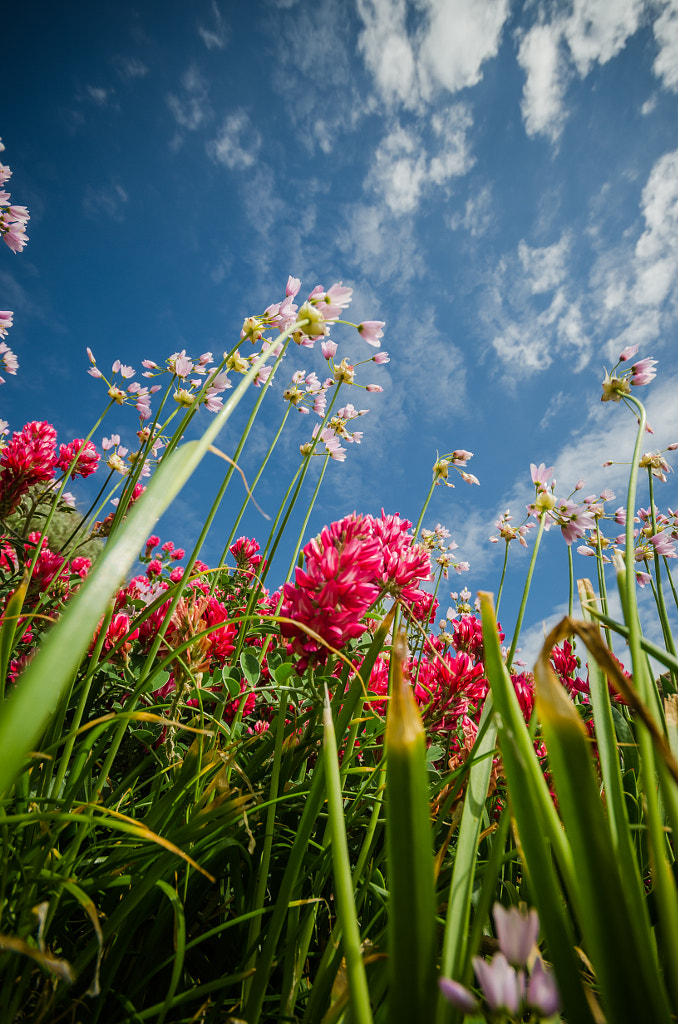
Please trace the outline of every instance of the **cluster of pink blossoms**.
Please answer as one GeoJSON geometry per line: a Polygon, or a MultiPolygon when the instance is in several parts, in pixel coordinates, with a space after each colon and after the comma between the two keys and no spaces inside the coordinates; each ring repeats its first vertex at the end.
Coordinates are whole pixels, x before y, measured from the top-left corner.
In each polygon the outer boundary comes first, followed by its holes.
{"type": "Polygon", "coordinates": [[[281,634],[289,641],[288,648],[299,656],[298,668],[325,663],[329,653],[327,647],[303,630],[307,626],[334,648],[342,648],[349,640],[358,638],[366,631],[364,616],[379,598],[390,595],[416,611],[424,603],[430,616],[431,598],[420,590],[420,584],[432,578],[429,552],[420,545],[413,544],[410,522],[395,515],[387,515],[382,511],[381,518],[354,514],[328,526],[303,549],[305,567],[296,569],[295,582],[284,585],[281,614],[292,621],[281,623],[281,634]]]}
{"type": "Polygon", "coordinates": [[[623,370],[618,370],[622,363],[626,363],[638,352],[638,345],[626,347],[620,355],[617,363],[611,372],[607,372],[603,381],[601,401],[621,402],[626,396],[630,394],[632,386],[644,386],[650,383],[655,377],[657,360],[650,358],[640,360],[623,370]]]}
{"type": "MultiPolygon", "coordinates": [[[[26,223],[31,218],[26,207],[17,205],[11,203],[11,196],[6,190],[0,190],[0,233],[8,247],[15,253],[22,251],[29,239],[25,232],[26,223]]],[[[8,166],[0,164],[0,186],[4,185],[12,173],[8,166]]]]}
{"type": "Polygon", "coordinates": [[[10,441],[3,446],[0,452],[0,518],[10,515],[17,507],[21,499],[33,485],[53,481],[57,469],[65,473],[70,472],[72,479],[76,476],[87,477],[96,470],[100,456],[92,443],[77,439],[66,445],[61,445],[58,454],[56,448],[56,431],[53,426],[45,421],[34,421],[25,425],[21,432],[14,432],[10,441]]]}
{"type": "MultiPolygon", "coordinates": [[[[0,163],[0,234],[10,249],[16,253],[22,251],[28,240],[25,231],[25,226],[29,218],[29,214],[25,206],[19,206],[11,203],[11,196],[2,187],[12,174],[10,168],[0,163]]],[[[18,369],[18,361],[14,353],[4,341],[0,341],[0,359],[7,373],[15,375],[18,369]]],[[[13,325],[13,311],[0,311],[0,339],[6,337],[8,329],[13,325]]],[[[0,140],[0,152],[4,151],[4,146],[0,140]]],[[[4,378],[0,376],[0,384],[5,383],[4,378]]]]}

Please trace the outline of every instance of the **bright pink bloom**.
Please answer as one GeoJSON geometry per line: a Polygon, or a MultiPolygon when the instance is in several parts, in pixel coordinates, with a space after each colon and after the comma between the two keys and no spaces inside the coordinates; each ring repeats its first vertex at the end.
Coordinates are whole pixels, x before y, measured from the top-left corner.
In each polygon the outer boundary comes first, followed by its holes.
{"type": "Polygon", "coordinates": [[[85,444],[83,439],[76,439],[66,445],[60,445],[57,467],[64,472],[68,471],[79,450],[82,448],[70,475],[73,480],[77,475],[86,478],[96,471],[100,458],[93,442],[89,441],[85,444]]]}
{"type": "Polygon", "coordinates": [[[12,439],[0,453],[0,514],[6,516],[16,508],[21,498],[33,484],[45,482],[54,478],[56,459],[56,431],[47,421],[35,421],[25,425],[21,432],[14,432],[12,439]]]}

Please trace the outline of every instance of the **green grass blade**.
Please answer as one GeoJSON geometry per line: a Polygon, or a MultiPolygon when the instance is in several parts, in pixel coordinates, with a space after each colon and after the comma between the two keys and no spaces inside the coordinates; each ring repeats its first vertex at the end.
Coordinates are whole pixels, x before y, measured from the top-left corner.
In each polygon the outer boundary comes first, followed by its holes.
{"type": "Polygon", "coordinates": [[[324,726],[324,748],[327,795],[331,832],[333,870],[335,881],[337,911],[341,926],[348,978],[350,1002],[356,1024],[372,1024],[372,1015],[368,988],[362,955],[360,931],[357,919],[345,825],[336,739],[327,690],[325,687],[324,726]]]}
{"type": "Polygon", "coordinates": [[[404,679],[402,665],[404,646],[403,641],[395,641],[392,656],[392,693],[387,712],[385,744],[386,754],[386,829],[390,895],[388,936],[389,954],[389,1024],[407,1024],[431,1019],[436,996],[434,976],[435,934],[435,887],[426,754],[425,734],[410,684],[404,679]]]}
{"type": "MultiPolygon", "coordinates": [[[[496,747],[497,725],[492,719],[484,731],[483,725],[493,712],[492,695],[488,693],[484,705],[479,728],[482,740],[470,755],[474,762],[469,773],[450,888],[441,966],[441,974],[445,977],[463,981],[462,974],[466,957],[472,894],[479,839],[492,768],[492,753],[496,747]]],[[[439,995],[437,1017],[438,1024],[443,1024],[452,1019],[452,1008],[448,1000],[439,995]]]]}

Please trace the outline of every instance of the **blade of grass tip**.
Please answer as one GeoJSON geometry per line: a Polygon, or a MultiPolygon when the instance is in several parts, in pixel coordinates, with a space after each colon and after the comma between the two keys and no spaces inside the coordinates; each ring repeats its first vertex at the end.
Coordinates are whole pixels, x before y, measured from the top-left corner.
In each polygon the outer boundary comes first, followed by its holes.
{"type": "Polygon", "coordinates": [[[511,680],[502,657],[491,594],[480,592],[486,674],[491,687],[497,723],[497,730],[512,812],[518,834],[521,851],[563,1000],[565,1016],[578,1024],[594,1024],[594,1018],[585,993],[575,949],[575,938],[552,857],[554,852],[570,898],[577,903],[581,900],[571,849],[556,812],[526,724],[523,718],[511,680]]]}
{"type": "Polygon", "coordinates": [[[132,508],[122,529],[110,539],[102,555],[77,593],[70,599],[62,616],[22,675],[5,705],[0,720],[0,748],[4,752],[0,764],[0,793],[5,792],[19,770],[27,752],[35,747],[65,688],[73,677],[110,599],[136,560],[150,531],[193,473],[258,372],[272,353],[268,352],[258,358],[200,439],[186,444],[160,463],[146,490],[132,508]]]}
{"type": "Polygon", "coordinates": [[[578,713],[549,665],[550,650],[559,637],[554,630],[547,638],[534,668],[536,703],[543,730],[562,818],[578,869],[577,882],[581,895],[578,905],[578,916],[587,954],[591,957],[605,1012],[618,1024],[633,1024],[642,1018],[669,1024],[670,1014],[658,969],[638,946],[638,936],[632,920],[633,908],[626,892],[633,879],[624,881],[601,802],[586,731],[578,713]]]}
{"type": "MultiPolygon", "coordinates": [[[[441,964],[441,974],[445,977],[462,981],[461,974],[466,957],[466,948],[479,839],[492,767],[492,753],[496,746],[496,724],[492,720],[483,734],[477,750],[473,749],[469,756],[474,762],[469,773],[460,826],[449,895],[441,964]]],[[[452,1019],[453,1009],[450,1002],[438,994],[437,1024],[445,1024],[452,1019]]],[[[487,693],[480,721],[480,728],[493,714],[492,695],[487,693]]]]}
{"type": "Polygon", "coordinates": [[[389,959],[389,1024],[403,1024],[431,1019],[436,995],[434,962],[435,958],[435,899],[434,868],[424,728],[409,684],[404,675],[405,642],[401,634],[394,642],[392,656],[392,691],[387,713],[385,740],[386,762],[386,832],[389,891],[388,947],[389,959]]]}
{"type": "Polygon", "coordinates": [[[372,1015],[361,945],[360,931],[357,919],[344,817],[336,738],[327,689],[325,685],[325,701],[323,714],[324,736],[325,772],[331,834],[333,872],[335,881],[337,911],[341,924],[349,987],[350,1003],[356,1024],[372,1024],[372,1015]]]}

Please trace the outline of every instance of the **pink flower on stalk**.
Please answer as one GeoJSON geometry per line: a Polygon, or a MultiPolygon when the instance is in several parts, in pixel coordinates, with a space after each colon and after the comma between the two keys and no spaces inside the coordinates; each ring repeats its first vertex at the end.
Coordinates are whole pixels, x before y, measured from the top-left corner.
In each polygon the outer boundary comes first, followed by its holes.
{"type": "Polygon", "coordinates": [[[657,364],[657,360],[650,358],[646,358],[631,366],[632,375],[629,382],[636,386],[644,386],[651,382],[656,376],[656,371],[653,367],[657,364]]]}
{"type": "Polygon", "coordinates": [[[676,553],[675,544],[670,531],[664,530],[650,537],[649,539],[655,550],[656,555],[661,555],[665,557],[673,558],[678,557],[676,553]]]}
{"type": "Polygon", "coordinates": [[[531,952],[537,941],[539,930],[539,921],[537,912],[534,908],[525,912],[515,906],[507,910],[500,902],[495,902],[493,909],[493,915],[500,948],[507,959],[514,967],[521,967],[526,965],[531,952]]]}
{"type": "MultiPolygon", "coordinates": [[[[0,342],[0,358],[4,364],[5,371],[12,375],[16,375],[19,366],[17,358],[13,351],[9,348],[5,342],[0,342]]],[[[5,383],[4,378],[0,377],[0,383],[5,383]]]]}
{"type": "Polygon", "coordinates": [[[383,329],[385,326],[385,322],[377,321],[366,321],[357,326],[358,331],[367,343],[376,347],[380,347],[380,340],[383,335],[383,329]]]}
{"type": "Polygon", "coordinates": [[[68,471],[78,453],[77,461],[71,470],[71,479],[80,476],[85,478],[96,472],[100,457],[93,442],[88,440],[85,445],[84,439],[76,439],[66,445],[60,445],[57,467],[64,472],[68,471]]]}
{"type": "Polygon", "coordinates": [[[379,365],[384,364],[390,362],[390,358],[387,352],[383,351],[377,353],[372,357],[372,361],[379,365]]]}
{"type": "Polygon", "coordinates": [[[619,356],[619,362],[627,361],[638,352],[639,346],[634,344],[633,346],[629,346],[624,349],[619,356]]]}
{"type": "Polygon", "coordinates": [[[5,516],[15,509],[30,486],[53,479],[56,461],[56,432],[53,426],[45,421],[34,421],[25,425],[21,432],[14,432],[13,437],[0,454],[0,513],[5,516]]]}
{"type": "Polygon", "coordinates": [[[502,1011],[515,1016],[523,1000],[525,985],[523,972],[516,972],[501,952],[496,954],[490,964],[480,957],[473,957],[473,966],[487,1003],[490,1009],[494,1012],[502,1011]]]}
{"type": "Polygon", "coordinates": [[[0,311],[0,337],[5,337],[7,334],[7,330],[12,327],[13,321],[13,311],[0,311]]]}
{"type": "Polygon", "coordinates": [[[544,463],[539,464],[539,466],[532,464],[530,466],[532,482],[539,488],[545,488],[547,484],[552,478],[554,467],[546,467],[544,463]]]}

